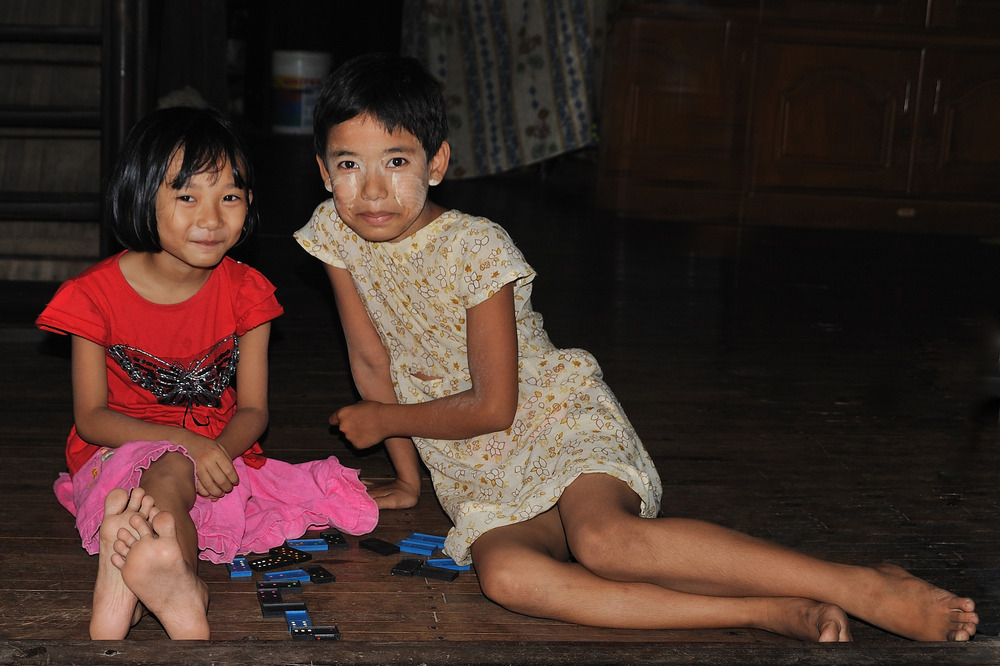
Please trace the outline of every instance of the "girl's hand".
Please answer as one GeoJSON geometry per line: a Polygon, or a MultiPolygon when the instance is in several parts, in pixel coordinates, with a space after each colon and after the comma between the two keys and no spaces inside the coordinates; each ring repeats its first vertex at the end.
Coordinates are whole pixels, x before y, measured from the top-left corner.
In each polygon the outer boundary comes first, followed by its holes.
{"type": "Polygon", "coordinates": [[[196,490],[200,496],[215,500],[232,491],[235,485],[239,484],[239,478],[229,454],[219,442],[206,438],[201,438],[198,445],[188,448],[188,452],[195,461],[196,465],[196,490]]]}
{"type": "Polygon", "coordinates": [[[389,435],[381,430],[381,421],[378,413],[383,404],[375,401],[363,400],[355,404],[343,407],[330,416],[329,423],[338,427],[344,436],[356,447],[360,449],[366,449],[380,443],[389,435]]]}
{"type": "Polygon", "coordinates": [[[366,492],[374,499],[379,509],[403,509],[410,508],[416,505],[419,499],[420,490],[419,485],[415,488],[411,485],[397,479],[388,483],[369,487],[366,492]]]}

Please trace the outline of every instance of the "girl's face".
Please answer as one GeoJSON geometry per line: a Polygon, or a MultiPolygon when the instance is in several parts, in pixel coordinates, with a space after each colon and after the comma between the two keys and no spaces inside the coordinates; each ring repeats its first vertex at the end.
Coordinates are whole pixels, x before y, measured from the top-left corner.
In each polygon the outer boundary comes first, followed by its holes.
{"type": "Polygon", "coordinates": [[[182,151],[178,151],[171,160],[165,181],[160,185],[156,200],[156,220],[163,258],[172,259],[180,264],[199,269],[213,268],[239,240],[246,218],[251,193],[236,186],[229,161],[219,164],[216,169],[196,174],[178,190],[171,185],[179,170],[183,156],[182,151]]]}
{"type": "Polygon", "coordinates": [[[377,120],[367,115],[361,115],[334,126],[328,135],[325,161],[317,157],[321,173],[328,190],[332,192],[337,212],[348,226],[366,240],[395,242],[410,236],[425,226],[436,216],[435,208],[427,199],[428,187],[440,182],[447,168],[451,150],[445,142],[428,163],[425,151],[418,139],[407,131],[399,129],[389,134],[377,120]]]}

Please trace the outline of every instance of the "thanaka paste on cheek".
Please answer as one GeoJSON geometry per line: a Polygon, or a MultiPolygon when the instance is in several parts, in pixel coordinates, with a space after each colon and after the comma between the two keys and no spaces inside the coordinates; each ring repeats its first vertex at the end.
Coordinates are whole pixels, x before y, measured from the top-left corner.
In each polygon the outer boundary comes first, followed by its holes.
{"type": "Polygon", "coordinates": [[[422,208],[426,200],[429,185],[420,176],[413,174],[402,174],[395,171],[392,175],[392,186],[395,199],[400,208],[418,210],[422,208]]]}
{"type": "Polygon", "coordinates": [[[339,174],[335,177],[331,179],[332,185],[332,191],[335,204],[338,209],[352,210],[358,193],[358,185],[357,172],[353,171],[344,174],[339,174]]]}

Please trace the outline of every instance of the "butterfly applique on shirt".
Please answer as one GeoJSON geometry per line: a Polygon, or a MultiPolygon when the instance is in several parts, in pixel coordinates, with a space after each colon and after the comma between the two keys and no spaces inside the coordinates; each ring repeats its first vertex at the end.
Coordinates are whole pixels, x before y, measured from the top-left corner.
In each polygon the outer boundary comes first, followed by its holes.
{"type": "Polygon", "coordinates": [[[160,358],[141,349],[121,344],[110,346],[107,353],[124,371],[133,382],[153,395],[161,405],[185,405],[185,418],[194,406],[220,407],[221,397],[230,384],[236,370],[239,354],[237,337],[233,334],[221,340],[207,351],[204,355],[185,364],[160,358]]]}

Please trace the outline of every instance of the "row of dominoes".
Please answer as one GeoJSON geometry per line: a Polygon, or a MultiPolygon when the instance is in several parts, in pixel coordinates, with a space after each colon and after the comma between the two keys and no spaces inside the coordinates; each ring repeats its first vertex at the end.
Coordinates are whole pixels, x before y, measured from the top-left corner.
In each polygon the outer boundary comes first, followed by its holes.
{"type": "MultiPolygon", "coordinates": [[[[231,563],[226,564],[232,578],[251,577],[253,571],[266,571],[311,560],[312,556],[308,551],[344,550],[350,547],[339,531],[329,530],[321,533],[321,538],[288,540],[283,546],[273,548],[265,555],[252,558],[238,557],[231,563]]],[[[377,538],[367,538],[359,542],[359,547],[387,556],[400,552],[430,556],[442,549],[446,538],[422,533],[413,533],[394,544],[377,538]]],[[[471,569],[469,565],[459,565],[450,558],[441,557],[422,561],[425,566],[460,571],[471,569]]],[[[303,574],[302,581],[328,582],[307,577],[303,574]]],[[[305,572],[301,569],[282,573],[295,576],[295,572],[305,572]]]]}
{"type": "MultiPolygon", "coordinates": [[[[444,537],[419,533],[415,532],[394,544],[377,538],[368,538],[359,542],[359,546],[382,555],[390,555],[400,552],[429,556],[439,551],[443,548],[445,541],[444,537]]],[[[425,565],[461,571],[470,569],[470,565],[459,565],[450,558],[443,557],[439,558],[426,560],[425,565]]]]}
{"type": "Polygon", "coordinates": [[[284,617],[293,640],[336,640],[340,638],[339,629],[334,625],[318,626],[312,625],[305,603],[299,599],[293,601],[285,596],[293,593],[301,594],[303,582],[325,583],[334,581],[335,577],[323,567],[316,565],[304,569],[265,573],[265,580],[257,583],[257,596],[263,618],[284,617]]]}
{"type": "MultiPolygon", "coordinates": [[[[458,577],[458,571],[470,569],[469,565],[459,565],[450,558],[427,559],[404,558],[393,567],[390,573],[395,576],[422,577],[446,581],[451,581],[458,577]]],[[[429,556],[442,549],[446,538],[419,533],[413,533],[394,544],[375,538],[366,539],[359,543],[360,546],[385,556],[401,552],[429,556]]]]}
{"type": "Polygon", "coordinates": [[[283,545],[270,549],[267,554],[250,558],[246,557],[236,557],[233,562],[226,564],[232,578],[251,577],[253,571],[266,571],[311,560],[312,556],[309,551],[344,550],[350,546],[338,530],[329,530],[321,533],[321,538],[289,540],[283,545]]]}
{"type": "MultiPolygon", "coordinates": [[[[359,546],[386,556],[401,552],[429,556],[442,549],[445,542],[445,537],[424,534],[415,532],[394,544],[375,538],[370,538],[360,541],[359,546]]],[[[393,568],[390,574],[400,576],[417,576],[447,581],[455,580],[459,571],[470,569],[470,565],[459,565],[450,558],[445,557],[434,559],[403,558],[393,568]]]]}
{"type": "Polygon", "coordinates": [[[287,541],[284,545],[273,548],[265,555],[251,558],[237,557],[227,567],[232,578],[252,577],[254,570],[263,572],[264,580],[257,583],[257,595],[263,618],[284,617],[293,640],[339,640],[340,630],[334,625],[313,626],[304,601],[287,599],[286,594],[301,593],[304,581],[319,584],[335,582],[335,576],[322,566],[313,565],[298,569],[271,571],[276,568],[308,561],[313,557],[306,550],[346,549],[348,545],[339,531],[332,530],[321,533],[321,539],[304,539],[287,541]]]}
{"type": "Polygon", "coordinates": [[[340,640],[340,633],[338,627],[334,625],[317,626],[312,624],[305,603],[301,601],[294,601],[284,598],[287,593],[301,593],[302,585],[300,580],[281,580],[279,581],[263,581],[258,583],[257,595],[263,618],[284,617],[293,640],[340,640]]]}
{"type": "MultiPolygon", "coordinates": [[[[263,618],[284,617],[294,640],[335,640],[341,638],[337,626],[316,626],[312,624],[304,602],[286,598],[286,594],[301,593],[303,582],[326,583],[335,582],[335,576],[321,566],[316,565],[278,571],[272,569],[312,560],[311,552],[348,549],[349,545],[338,530],[329,530],[321,533],[318,539],[289,539],[284,545],[273,548],[265,555],[253,557],[238,557],[226,565],[232,578],[252,577],[254,571],[261,571],[265,579],[256,585],[263,618]]],[[[460,571],[469,569],[469,565],[459,565],[448,557],[433,559],[403,558],[389,572],[394,576],[423,577],[446,581],[454,580],[460,571]]],[[[419,533],[413,533],[394,544],[375,538],[363,539],[358,546],[383,555],[389,555],[400,552],[430,556],[443,547],[445,538],[419,533]]]]}

